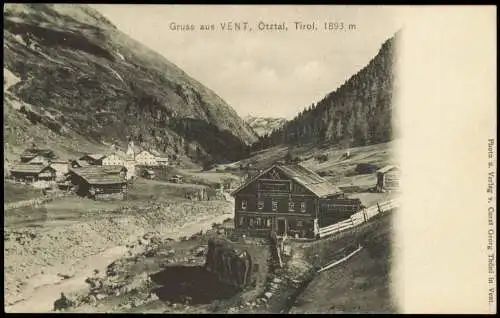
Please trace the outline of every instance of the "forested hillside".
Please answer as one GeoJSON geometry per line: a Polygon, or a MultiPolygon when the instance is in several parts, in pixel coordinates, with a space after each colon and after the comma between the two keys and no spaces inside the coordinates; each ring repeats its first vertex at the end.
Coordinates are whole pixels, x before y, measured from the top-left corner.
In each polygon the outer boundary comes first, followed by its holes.
{"type": "Polygon", "coordinates": [[[307,143],[328,144],[335,144],[343,147],[360,146],[389,141],[393,139],[392,111],[396,81],[394,66],[396,57],[395,44],[399,36],[399,32],[384,43],[376,56],[371,60],[367,66],[354,75],[341,86],[316,104],[311,105],[282,127],[274,131],[266,138],[261,139],[253,145],[253,150],[257,150],[280,144],[303,144],[307,143]]]}

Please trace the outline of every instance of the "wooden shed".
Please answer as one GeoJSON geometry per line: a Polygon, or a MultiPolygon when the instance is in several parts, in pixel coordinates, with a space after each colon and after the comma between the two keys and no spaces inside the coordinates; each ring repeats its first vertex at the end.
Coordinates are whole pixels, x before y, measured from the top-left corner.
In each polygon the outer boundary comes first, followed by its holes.
{"type": "Polygon", "coordinates": [[[126,171],[125,167],[119,166],[93,166],[91,167],[70,169],[70,179],[78,195],[88,197],[95,199],[106,199],[110,198],[123,199],[127,190],[126,171]]]}
{"type": "Polygon", "coordinates": [[[400,185],[400,175],[401,171],[399,167],[395,165],[388,165],[378,170],[377,171],[377,181],[376,190],[380,192],[395,190],[398,190],[400,185]]]}

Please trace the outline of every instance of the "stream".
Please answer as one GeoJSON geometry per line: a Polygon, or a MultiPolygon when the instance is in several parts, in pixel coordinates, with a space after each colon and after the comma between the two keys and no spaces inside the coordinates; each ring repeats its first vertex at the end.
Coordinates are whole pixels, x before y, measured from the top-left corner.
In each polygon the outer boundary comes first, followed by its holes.
{"type": "MultiPolygon", "coordinates": [[[[118,259],[127,256],[128,248],[124,246],[116,246],[98,254],[90,256],[82,260],[75,265],[75,275],[65,280],[54,275],[44,275],[37,278],[40,282],[33,287],[34,290],[25,298],[20,300],[9,306],[5,306],[5,312],[12,313],[29,313],[52,312],[54,301],[60,297],[60,293],[63,292],[67,295],[83,294],[89,292],[89,287],[85,280],[89,277],[93,276],[94,269],[98,269],[101,272],[106,272],[107,266],[118,259]]],[[[162,234],[166,237],[177,239],[183,236],[190,236],[202,230],[206,230],[211,228],[212,222],[221,223],[230,216],[227,213],[214,218],[210,217],[190,223],[176,229],[162,234]]]]}

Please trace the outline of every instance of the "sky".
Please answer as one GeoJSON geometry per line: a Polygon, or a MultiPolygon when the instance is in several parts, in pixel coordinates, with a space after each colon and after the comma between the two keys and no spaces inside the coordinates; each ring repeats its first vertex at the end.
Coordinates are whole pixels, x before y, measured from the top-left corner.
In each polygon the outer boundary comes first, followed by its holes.
{"type": "Polygon", "coordinates": [[[161,54],[204,85],[214,91],[243,117],[249,115],[264,117],[283,117],[290,119],[303,109],[320,100],[365,66],[377,53],[383,43],[402,27],[396,18],[396,7],[384,6],[261,6],[237,5],[230,6],[200,5],[155,5],[95,4],[91,6],[104,15],[123,32],[161,54]],[[220,24],[229,22],[247,22],[252,31],[223,31],[220,24]],[[259,30],[259,22],[267,24],[279,24],[283,22],[288,26],[288,31],[268,30],[259,30]],[[295,22],[310,23],[314,21],[318,30],[312,31],[295,29],[295,22]],[[324,22],[343,23],[344,30],[323,30],[324,22]],[[179,25],[195,25],[195,31],[170,30],[172,23],[179,25]],[[198,30],[201,24],[215,24],[216,31],[198,30]]]}

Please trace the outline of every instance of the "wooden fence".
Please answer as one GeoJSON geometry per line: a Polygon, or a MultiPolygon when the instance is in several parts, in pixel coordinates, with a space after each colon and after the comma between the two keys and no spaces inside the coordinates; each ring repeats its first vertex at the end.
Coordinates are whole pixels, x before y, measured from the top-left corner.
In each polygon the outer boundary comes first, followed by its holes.
{"type": "Polygon", "coordinates": [[[64,193],[59,193],[61,194],[47,195],[48,196],[32,199],[26,200],[7,203],[4,203],[4,211],[7,210],[14,209],[22,207],[33,206],[40,205],[51,201],[57,198],[62,197],[67,195],[64,193]]]}
{"type": "Polygon", "coordinates": [[[386,212],[398,207],[399,207],[399,202],[395,199],[385,201],[364,209],[354,214],[348,219],[334,224],[329,226],[323,227],[319,229],[319,237],[322,238],[359,225],[367,221],[380,213],[386,212]]]}

